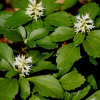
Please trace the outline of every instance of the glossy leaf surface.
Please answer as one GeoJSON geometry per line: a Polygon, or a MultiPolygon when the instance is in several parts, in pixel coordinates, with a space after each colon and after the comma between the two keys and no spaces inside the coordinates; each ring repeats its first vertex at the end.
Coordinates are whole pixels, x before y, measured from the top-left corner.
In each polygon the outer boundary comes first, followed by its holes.
{"type": "Polygon", "coordinates": [[[63,91],[59,82],[59,81],[52,76],[50,75],[41,75],[43,76],[38,76],[27,78],[28,80],[35,84],[36,88],[40,95],[44,96],[49,97],[49,96],[55,98],[62,98],[63,94],[62,96],[63,92],[63,91]]]}
{"type": "Polygon", "coordinates": [[[73,72],[68,72],[70,73],[66,74],[60,78],[60,80],[62,87],[66,90],[74,90],[76,88],[81,86],[85,81],[84,75],[83,77],[81,74],[77,73],[77,71],[71,71],[73,72]]]}

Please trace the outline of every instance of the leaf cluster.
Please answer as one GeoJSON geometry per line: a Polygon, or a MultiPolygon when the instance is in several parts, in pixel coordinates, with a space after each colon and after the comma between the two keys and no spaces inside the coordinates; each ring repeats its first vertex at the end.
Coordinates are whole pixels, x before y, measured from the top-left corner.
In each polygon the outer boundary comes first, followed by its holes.
{"type": "MultiPolygon", "coordinates": [[[[77,66],[74,66],[77,61],[81,68],[80,60],[85,55],[80,55],[85,51],[89,57],[90,62],[95,65],[98,64],[95,59],[100,57],[100,16],[99,12],[100,8],[95,2],[83,5],[78,13],[81,15],[88,13],[93,20],[95,25],[95,28],[89,32],[85,34],[80,32],[76,34],[75,32],[74,23],[76,23],[76,15],[70,15],[65,11],[70,8],[79,0],[65,0],[64,4],[56,3],[55,4],[56,0],[42,0],[43,5],[45,8],[44,15],[36,21],[29,17],[25,13],[27,6],[28,8],[29,0],[20,0],[12,6],[15,8],[19,8],[19,10],[13,13],[5,11],[0,12],[0,35],[2,35],[14,43],[20,43],[21,47],[24,49],[24,53],[19,52],[5,43],[0,43],[0,71],[4,73],[4,77],[0,77],[0,100],[11,100],[15,98],[20,98],[24,100],[51,100],[55,99],[66,100],[80,100],[85,98],[85,100],[99,100],[100,95],[100,90],[99,90],[95,79],[92,73],[87,77],[80,74],[77,70],[77,66]],[[20,76],[18,72],[13,68],[14,58],[17,54],[24,54],[28,57],[31,56],[33,61],[30,73],[25,77],[20,76]],[[93,95],[86,97],[87,94],[94,89],[95,93],[93,95]],[[58,8],[61,8],[61,10],[57,11],[58,8]]],[[[41,0],[38,0],[39,3],[41,0]]]]}

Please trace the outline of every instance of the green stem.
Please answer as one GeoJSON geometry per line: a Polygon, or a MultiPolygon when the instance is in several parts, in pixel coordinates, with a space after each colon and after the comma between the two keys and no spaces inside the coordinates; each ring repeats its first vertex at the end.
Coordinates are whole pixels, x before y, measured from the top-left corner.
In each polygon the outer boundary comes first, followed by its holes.
{"type": "Polygon", "coordinates": [[[15,50],[13,51],[19,54],[21,54],[21,53],[15,50]]]}

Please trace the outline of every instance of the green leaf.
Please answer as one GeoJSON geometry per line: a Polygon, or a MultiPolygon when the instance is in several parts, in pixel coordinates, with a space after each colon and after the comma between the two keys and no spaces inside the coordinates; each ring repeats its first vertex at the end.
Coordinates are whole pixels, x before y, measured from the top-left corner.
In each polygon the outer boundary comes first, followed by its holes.
{"type": "Polygon", "coordinates": [[[0,78],[0,99],[3,100],[10,100],[14,99],[15,96],[18,92],[19,87],[18,83],[16,79],[2,78],[0,78]]]}
{"type": "Polygon", "coordinates": [[[67,27],[63,26],[61,27],[57,27],[59,28],[55,29],[55,33],[54,31],[50,36],[51,40],[55,42],[63,41],[73,38],[75,35],[74,29],[72,28],[67,27]]]}
{"type": "Polygon", "coordinates": [[[87,82],[89,82],[93,89],[97,90],[98,88],[97,84],[93,75],[91,75],[87,77],[87,82]]]}
{"type": "Polygon", "coordinates": [[[88,3],[85,5],[81,7],[80,12],[81,15],[86,15],[87,12],[91,18],[94,19],[97,15],[99,11],[99,7],[97,3],[96,5],[95,1],[94,3],[88,3]],[[94,8],[95,8],[95,9],[94,10],[94,8]]]}
{"type": "Polygon", "coordinates": [[[80,90],[77,92],[72,93],[74,94],[71,98],[71,100],[80,100],[87,95],[89,91],[91,88],[92,87],[88,86],[86,87],[82,90],[80,90]]]}
{"type": "Polygon", "coordinates": [[[18,72],[13,70],[11,70],[7,72],[5,76],[6,77],[10,78],[18,74],[18,72]]]}
{"type": "Polygon", "coordinates": [[[0,43],[0,57],[4,59],[10,63],[12,65],[13,65],[14,57],[12,49],[5,43],[0,43]]]}
{"type": "Polygon", "coordinates": [[[85,34],[79,33],[77,33],[74,38],[74,40],[73,40],[75,45],[78,45],[82,43],[85,37],[85,34]]]}
{"type": "Polygon", "coordinates": [[[25,28],[27,32],[27,37],[29,37],[29,36],[32,31],[32,24],[30,23],[26,26],[25,27],[25,28]]]}
{"type": "Polygon", "coordinates": [[[5,25],[3,24],[7,21],[4,19],[0,18],[0,27],[5,25]]]}
{"type": "MultiPolygon", "coordinates": [[[[30,40],[30,41],[26,42],[27,45],[33,48],[36,47],[36,42],[34,40],[30,40]]],[[[27,39],[25,40],[27,41],[27,39]]],[[[24,42],[25,44],[25,41],[24,42]]]]}
{"type": "Polygon", "coordinates": [[[50,57],[53,53],[54,52],[49,53],[47,52],[43,53],[39,53],[41,52],[37,50],[29,50],[28,54],[29,52],[29,56],[31,56],[33,61],[33,65],[34,64],[42,60],[45,60],[50,57]]]}
{"type": "Polygon", "coordinates": [[[69,94],[66,92],[64,94],[64,100],[70,100],[69,94]]]}
{"type": "Polygon", "coordinates": [[[39,61],[39,64],[38,62],[36,67],[33,66],[32,68],[32,72],[35,72],[43,70],[56,70],[56,66],[50,62],[48,61],[39,61]]]}
{"type": "Polygon", "coordinates": [[[40,29],[37,29],[31,32],[30,36],[28,37],[28,41],[35,40],[42,38],[48,35],[48,31],[47,30],[43,28],[38,28],[40,29]]]}
{"type": "Polygon", "coordinates": [[[38,97],[32,94],[32,95],[29,100],[40,100],[38,97]]]}
{"type": "Polygon", "coordinates": [[[46,98],[45,98],[37,93],[36,96],[41,100],[51,100],[46,98]]]}
{"type": "Polygon", "coordinates": [[[12,68],[8,62],[6,60],[2,59],[0,61],[0,71],[1,71],[8,70],[6,71],[12,70],[12,68]]]}
{"type": "Polygon", "coordinates": [[[50,75],[41,75],[43,76],[38,76],[27,78],[28,80],[34,83],[36,87],[38,92],[40,92],[38,93],[43,96],[50,97],[48,96],[55,98],[62,98],[63,96],[63,91],[59,82],[59,81],[52,76],[50,75]]]}
{"type": "Polygon", "coordinates": [[[99,31],[100,32],[99,30],[95,30],[93,31],[88,33],[88,36],[90,36],[94,38],[100,39],[99,31]]]}
{"type": "Polygon", "coordinates": [[[28,54],[29,52],[29,56],[31,56],[33,60],[33,64],[39,62],[37,61],[45,60],[50,57],[53,53],[54,52],[48,53],[49,52],[40,53],[40,51],[36,50],[29,50],[28,54]]]}
{"type": "Polygon", "coordinates": [[[44,60],[50,57],[53,53],[54,52],[49,53],[47,52],[43,53],[39,53],[41,52],[37,50],[29,50],[28,54],[29,52],[29,56],[31,56],[33,60],[33,64],[34,64],[42,60],[44,60]]]}
{"type": "Polygon", "coordinates": [[[86,99],[87,100],[100,100],[100,90],[96,91],[96,92],[86,99]]]}
{"type": "Polygon", "coordinates": [[[36,86],[34,86],[32,90],[33,94],[38,92],[36,88],[36,86]]]}
{"type": "Polygon", "coordinates": [[[63,46],[59,49],[58,49],[57,53],[57,57],[56,61],[58,65],[56,66],[60,69],[66,68],[71,66],[69,65],[71,65],[76,61],[79,59],[80,59],[81,55],[80,57],[80,47],[77,47],[73,44],[75,43],[71,43],[63,46]]]}
{"type": "Polygon", "coordinates": [[[88,35],[90,36],[87,36],[86,40],[83,41],[83,46],[88,55],[95,57],[93,58],[100,57],[100,49],[99,51],[100,47],[100,37],[99,39],[96,35],[90,34],[88,35]]]}
{"type": "Polygon", "coordinates": [[[0,19],[6,19],[11,16],[12,16],[12,13],[8,11],[4,11],[0,12],[0,19]]]}
{"type": "Polygon", "coordinates": [[[21,1],[16,1],[18,2],[14,4],[14,8],[16,8],[23,9],[28,8],[29,0],[19,0],[21,1]]]}
{"type": "Polygon", "coordinates": [[[47,59],[51,56],[53,56],[51,55],[55,52],[49,52],[51,53],[45,52],[41,54],[45,55],[44,56],[42,59],[42,60],[46,60],[47,59]]]}
{"type": "Polygon", "coordinates": [[[46,7],[46,9],[45,14],[48,15],[52,13],[62,6],[62,4],[58,3],[52,3],[46,7]]]}
{"type": "Polygon", "coordinates": [[[62,6],[62,4],[58,3],[54,3],[58,0],[42,0],[43,6],[44,8],[45,6],[45,14],[48,15],[52,13],[62,6]]]}
{"type": "Polygon", "coordinates": [[[36,20],[38,21],[34,20],[33,20],[32,24],[32,28],[33,30],[41,28],[44,28],[43,21],[40,19],[36,20]]]}
{"type": "Polygon", "coordinates": [[[6,34],[8,32],[7,29],[3,28],[5,27],[0,26],[0,34],[6,34]]]}
{"type": "Polygon", "coordinates": [[[95,58],[91,56],[89,56],[89,59],[92,64],[97,65],[99,63],[97,62],[96,62],[95,58]]]}
{"type": "Polygon", "coordinates": [[[100,26],[100,17],[98,17],[97,19],[96,17],[95,24],[96,28],[99,28],[100,26]]]}
{"type": "Polygon", "coordinates": [[[27,100],[26,99],[30,94],[30,86],[28,81],[26,81],[28,80],[23,77],[20,77],[18,81],[20,85],[21,91],[20,95],[23,100],[27,100]]]}
{"type": "MultiPolygon", "coordinates": [[[[100,30],[95,30],[91,32],[93,33],[89,35],[93,35],[97,36],[97,38],[100,38],[100,30]]],[[[95,36],[93,36],[93,37],[94,37],[95,36]]]]}
{"type": "Polygon", "coordinates": [[[47,36],[44,38],[36,41],[38,45],[42,47],[43,48],[48,49],[52,49],[56,48],[58,44],[52,42],[50,38],[50,36],[47,36]]]}
{"type": "Polygon", "coordinates": [[[57,72],[57,77],[59,77],[63,75],[68,72],[71,68],[73,64],[70,65],[65,68],[58,68],[59,70],[58,74],[57,72]]]}
{"type": "Polygon", "coordinates": [[[5,37],[10,40],[14,42],[22,41],[22,37],[21,36],[17,31],[13,30],[9,30],[8,32],[4,34],[5,37]]]}
{"type": "Polygon", "coordinates": [[[76,16],[72,15],[71,14],[72,26],[74,26],[74,23],[78,23],[77,22],[76,16]]]}
{"type": "Polygon", "coordinates": [[[78,87],[79,87],[84,83],[86,79],[84,78],[85,77],[80,74],[76,72],[78,71],[71,71],[73,72],[68,72],[70,73],[66,74],[60,78],[60,80],[62,87],[66,90],[73,90],[78,87]]]}
{"type": "MultiPolygon", "coordinates": [[[[59,71],[56,75],[58,76],[56,77],[60,77],[69,71],[73,65],[72,63],[71,65],[70,65],[65,68],[59,68],[58,67],[59,71]]],[[[76,70],[75,66],[72,70],[76,70]]]]}
{"type": "Polygon", "coordinates": [[[12,15],[12,16],[7,19],[4,25],[4,26],[8,28],[13,27],[14,28],[18,26],[20,26],[26,23],[32,19],[33,18],[30,18],[26,15],[24,10],[19,10],[12,15]]]}
{"type": "Polygon", "coordinates": [[[47,29],[49,31],[54,31],[56,27],[51,26],[48,22],[44,21],[44,25],[45,29],[47,29]]]}
{"type": "Polygon", "coordinates": [[[33,65],[34,64],[42,60],[45,60],[50,57],[53,53],[54,52],[49,53],[47,52],[43,53],[39,53],[41,52],[37,50],[29,50],[28,54],[30,55],[28,56],[31,56],[33,61],[33,65]]]}
{"type": "MultiPolygon", "coordinates": [[[[99,17],[100,16],[100,12],[99,11],[97,16],[99,17]]],[[[100,8],[99,9],[100,11],[100,8]]]]}
{"type": "Polygon", "coordinates": [[[77,0],[64,0],[64,3],[62,7],[61,6],[61,10],[65,10],[72,7],[74,5],[79,1],[77,0]]]}
{"type": "Polygon", "coordinates": [[[42,0],[43,6],[45,7],[51,4],[56,2],[58,0],[42,0]]]}
{"type": "Polygon", "coordinates": [[[4,24],[6,21],[6,19],[10,17],[11,15],[12,17],[12,13],[7,11],[4,11],[0,12],[0,26],[4,26],[4,24]]]}
{"type": "Polygon", "coordinates": [[[36,50],[29,50],[28,54],[29,52],[29,56],[31,56],[33,61],[33,64],[36,63],[41,60],[41,59],[45,56],[41,54],[40,51],[36,50]]]}
{"type": "Polygon", "coordinates": [[[47,16],[45,19],[45,21],[47,21],[50,25],[59,26],[72,26],[71,21],[71,19],[67,12],[61,11],[60,12],[56,12],[47,16]]]}
{"type": "Polygon", "coordinates": [[[19,26],[16,30],[22,37],[24,41],[26,38],[26,31],[24,27],[22,26],[19,26]]]}

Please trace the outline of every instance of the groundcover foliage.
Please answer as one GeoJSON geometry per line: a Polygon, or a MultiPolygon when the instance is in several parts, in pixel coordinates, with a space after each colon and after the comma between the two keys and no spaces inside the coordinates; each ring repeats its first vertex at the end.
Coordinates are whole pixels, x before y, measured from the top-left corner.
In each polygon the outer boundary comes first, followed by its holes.
{"type": "MultiPolygon", "coordinates": [[[[11,45],[4,43],[0,43],[0,71],[1,75],[0,76],[0,100],[10,100],[14,99],[31,100],[51,100],[55,99],[64,100],[100,100],[100,91],[98,88],[95,78],[91,72],[87,75],[83,74],[86,72],[79,72],[77,66],[80,66],[83,70],[84,68],[81,63],[81,60],[88,59],[95,67],[99,63],[95,60],[100,57],[100,9],[99,5],[94,2],[88,3],[82,6],[79,12],[75,15],[70,15],[67,13],[67,9],[72,7],[79,0],[65,0],[64,4],[56,3],[55,4],[56,0],[37,0],[39,1],[33,0],[20,0],[13,5],[14,8],[19,8],[19,10],[13,13],[6,11],[0,11],[0,35],[5,37],[9,40],[13,42],[14,45],[18,44],[17,50],[11,45]],[[23,48],[23,53],[18,49],[23,48]],[[56,10],[61,7],[61,10],[56,10]]],[[[90,65],[89,67],[87,63],[87,70],[91,70],[90,65]]],[[[88,62],[83,62],[86,63],[88,62]]]]}

